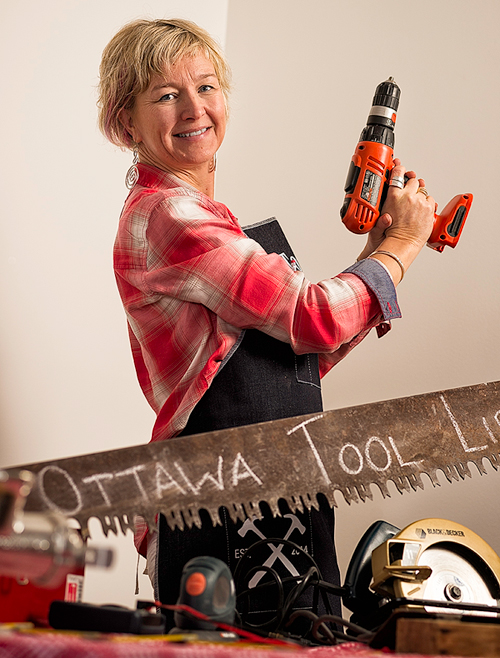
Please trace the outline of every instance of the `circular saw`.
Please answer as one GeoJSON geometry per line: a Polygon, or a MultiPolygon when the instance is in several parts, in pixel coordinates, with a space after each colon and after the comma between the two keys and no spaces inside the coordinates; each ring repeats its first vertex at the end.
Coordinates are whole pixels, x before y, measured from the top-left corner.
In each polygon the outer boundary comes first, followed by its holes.
{"type": "Polygon", "coordinates": [[[392,599],[405,599],[407,603],[420,605],[428,612],[448,612],[486,616],[498,616],[498,606],[500,602],[500,558],[487,543],[472,531],[452,521],[431,518],[414,522],[382,543],[373,550],[371,560],[373,577],[370,587],[382,597],[392,599]]]}

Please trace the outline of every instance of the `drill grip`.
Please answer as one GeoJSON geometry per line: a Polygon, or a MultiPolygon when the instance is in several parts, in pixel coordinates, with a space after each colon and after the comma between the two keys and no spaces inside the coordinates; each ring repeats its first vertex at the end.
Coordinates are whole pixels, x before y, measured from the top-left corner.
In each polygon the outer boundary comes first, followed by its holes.
{"type": "Polygon", "coordinates": [[[439,252],[443,251],[445,246],[455,247],[459,239],[473,200],[473,195],[469,193],[455,196],[446,206],[440,215],[435,214],[435,218],[433,230],[427,243],[429,247],[439,252]]]}

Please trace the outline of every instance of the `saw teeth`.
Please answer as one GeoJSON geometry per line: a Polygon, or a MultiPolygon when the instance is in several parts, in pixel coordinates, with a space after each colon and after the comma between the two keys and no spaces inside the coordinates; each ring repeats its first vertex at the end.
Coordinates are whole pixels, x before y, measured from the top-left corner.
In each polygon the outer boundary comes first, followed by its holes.
{"type": "Polygon", "coordinates": [[[279,514],[278,501],[287,499],[291,508],[297,510],[317,508],[317,495],[324,495],[332,507],[336,505],[335,497],[339,491],[348,504],[372,498],[373,484],[377,485],[384,498],[389,496],[388,483],[392,481],[399,492],[425,487],[424,472],[434,487],[439,486],[443,476],[450,482],[472,476],[471,461],[482,474],[486,473],[484,458],[488,458],[495,471],[500,463],[500,450],[499,417],[500,381],[486,384],[328,412],[305,416],[300,419],[284,419],[182,439],[182,443],[171,441],[133,447],[36,464],[27,464],[8,471],[29,470],[36,476],[34,486],[26,501],[26,511],[35,512],[53,510],[79,521],[84,536],[89,534],[88,518],[98,517],[105,535],[131,529],[135,515],[143,516],[153,529],[158,512],[165,514],[169,527],[183,529],[199,522],[199,509],[203,507],[217,524],[220,506],[226,506],[233,521],[244,521],[247,516],[261,518],[260,506],[268,505],[274,515],[279,514]],[[385,453],[387,462],[373,462],[380,449],[385,453]],[[477,447],[469,448],[466,436],[471,436],[477,447]],[[188,462],[184,458],[190,449],[194,458],[188,462]],[[300,487],[313,493],[301,493],[300,487]]]}
{"type": "MultiPolygon", "coordinates": [[[[310,511],[314,503],[313,504],[313,499],[309,493],[303,494],[303,498],[306,508],[310,511]]],[[[336,505],[334,498],[332,496],[333,501],[333,505],[337,506],[336,505]]],[[[332,503],[330,500],[330,504],[332,505],[332,503]]]]}
{"type": "Polygon", "coordinates": [[[198,511],[190,509],[189,512],[189,517],[187,521],[188,523],[188,527],[192,528],[193,524],[194,525],[199,529],[201,529],[202,525],[201,517],[200,516],[198,511]]]}
{"type": "Polygon", "coordinates": [[[379,488],[383,498],[390,497],[390,493],[386,482],[377,482],[376,484],[379,488]]]}
{"type": "Polygon", "coordinates": [[[220,516],[218,510],[209,509],[209,513],[212,523],[214,527],[221,524],[220,516]]]}
{"type": "Polygon", "coordinates": [[[465,479],[465,477],[472,477],[472,475],[469,468],[467,464],[463,463],[458,463],[456,467],[457,472],[462,479],[465,479]]]}
{"type": "MultiPolygon", "coordinates": [[[[232,509],[229,509],[231,518],[238,519],[244,521],[246,517],[246,514],[244,506],[242,503],[232,503],[232,509]]],[[[258,508],[258,514],[260,514],[260,508],[258,508]]]]}
{"type": "Polygon", "coordinates": [[[305,507],[301,496],[291,496],[290,500],[287,501],[291,511],[294,513],[296,512],[303,513],[305,509],[305,507]]]}
{"type": "Polygon", "coordinates": [[[128,529],[129,529],[133,530],[133,526],[131,525],[129,521],[129,517],[126,513],[121,516],[117,517],[119,522],[122,533],[125,535],[128,529]]]}
{"type": "Polygon", "coordinates": [[[243,518],[252,518],[253,516],[252,511],[252,507],[247,503],[242,503],[241,505],[241,509],[243,513],[243,518]]]}
{"type": "Polygon", "coordinates": [[[304,512],[304,506],[300,496],[292,496],[292,505],[289,505],[291,509],[292,513],[297,511],[301,513],[304,512]]]}
{"type": "Polygon", "coordinates": [[[440,469],[443,473],[450,484],[453,480],[458,481],[465,478],[465,474],[463,474],[461,470],[456,466],[450,465],[452,466],[446,466],[440,469]]]}
{"type": "Polygon", "coordinates": [[[113,517],[108,515],[99,518],[105,536],[107,537],[110,531],[117,535],[117,527],[115,521],[113,517]]]}
{"type": "Polygon", "coordinates": [[[419,474],[411,473],[413,474],[408,475],[408,481],[413,490],[416,491],[417,488],[423,489],[424,488],[424,484],[419,474]]]}
{"type": "MultiPolygon", "coordinates": [[[[310,493],[306,493],[300,495],[299,500],[303,508],[299,508],[301,512],[305,509],[309,511],[314,508],[314,509],[319,510],[319,505],[318,500],[316,495],[312,496],[310,493]]],[[[328,493],[322,492],[327,499],[331,507],[337,507],[334,497],[334,493],[328,493]]]]}
{"type": "MultiPolygon", "coordinates": [[[[427,473],[427,474],[430,479],[433,486],[436,487],[441,486],[439,480],[437,476],[437,472],[436,470],[432,470],[427,473]]],[[[448,478],[447,478],[450,482],[452,481],[448,478]]],[[[445,475],[446,477],[446,472],[445,475]]]]}
{"type": "MultiPolygon", "coordinates": [[[[101,525],[102,530],[104,535],[107,536],[109,529],[108,529],[104,520],[101,516],[97,516],[98,519],[101,525]]],[[[89,532],[88,529],[87,527],[87,532],[89,532]]],[[[90,537],[90,532],[89,535],[90,537]]]]}
{"type": "Polygon", "coordinates": [[[482,460],[475,461],[475,459],[473,462],[481,475],[486,475],[487,473],[487,471],[483,464],[482,460]]]}
{"type": "Polygon", "coordinates": [[[181,511],[181,514],[184,520],[185,525],[190,529],[195,525],[199,528],[201,528],[201,520],[198,513],[193,513],[193,511],[190,507],[181,511]]]}
{"type": "Polygon", "coordinates": [[[246,507],[251,516],[256,516],[260,518],[261,514],[260,507],[258,502],[250,501],[251,502],[247,503],[246,507]]]}
{"type": "Polygon", "coordinates": [[[343,487],[342,492],[346,501],[349,505],[352,502],[356,502],[356,504],[360,500],[356,490],[354,487],[343,487]]]}
{"type": "MultiPolygon", "coordinates": [[[[337,503],[335,499],[335,492],[331,490],[327,491],[329,492],[322,492],[326,497],[328,502],[332,508],[337,507],[338,507],[337,503]]],[[[317,504],[317,497],[313,497],[311,500],[316,502],[317,504]]],[[[312,506],[316,506],[314,502],[312,502],[312,506]]],[[[317,506],[316,509],[318,509],[317,506]]]]}
{"type": "MultiPolygon", "coordinates": [[[[178,528],[182,531],[185,527],[184,518],[179,510],[173,510],[169,511],[161,510],[161,512],[165,517],[169,527],[172,531],[178,528]]],[[[149,523],[150,527],[155,527],[153,526],[149,523]]]]}
{"type": "MultiPolygon", "coordinates": [[[[146,514],[148,513],[143,513],[142,515],[146,522],[149,528],[153,529],[156,528],[157,524],[156,515],[146,514]]],[[[165,513],[161,510],[162,509],[158,510],[158,514],[163,513],[165,513]]],[[[167,521],[168,523],[168,514],[165,514],[167,521]]],[[[170,524],[169,525],[171,528],[170,524]]]]}
{"type": "Polygon", "coordinates": [[[499,469],[498,468],[499,463],[498,458],[496,454],[492,454],[488,456],[487,457],[487,458],[494,469],[495,470],[499,469]]]}
{"type": "MultiPolygon", "coordinates": [[[[228,509],[231,520],[235,523],[239,520],[243,522],[246,518],[245,513],[245,509],[244,511],[243,505],[233,503],[228,509]]],[[[258,518],[261,518],[260,508],[258,518]]]]}
{"type": "Polygon", "coordinates": [[[358,495],[362,502],[363,502],[367,499],[373,500],[373,496],[370,489],[364,485],[360,484],[356,487],[358,495]]]}
{"type": "Polygon", "coordinates": [[[409,486],[406,480],[406,478],[400,477],[394,477],[392,480],[400,493],[403,493],[403,491],[409,491],[409,486]]]}
{"type": "Polygon", "coordinates": [[[271,511],[273,517],[279,516],[280,514],[279,506],[277,498],[272,498],[271,500],[267,501],[271,511]]]}
{"type": "Polygon", "coordinates": [[[88,517],[83,518],[81,517],[77,517],[76,519],[80,526],[80,532],[84,541],[88,540],[90,537],[90,532],[88,526],[88,517]]]}

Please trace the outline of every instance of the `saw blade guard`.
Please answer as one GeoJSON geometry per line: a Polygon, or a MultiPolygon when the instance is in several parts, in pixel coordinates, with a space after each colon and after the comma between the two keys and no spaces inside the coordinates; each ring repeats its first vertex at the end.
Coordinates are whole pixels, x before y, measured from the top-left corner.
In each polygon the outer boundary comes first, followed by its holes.
{"type": "MultiPolygon", "coordinates": [[[[500,600],[500,559],[493,549],[474,532],[457,523],[447,520],[430,518],[414,522],[373,550],[372,557],[372,567],[373,577],[370,588],[384,597],[440,601],[450,603],[470,603],[498,607],[500,600]]],[[[435,611],[431,606],[426,606],[427,611],[435,611]]]]}

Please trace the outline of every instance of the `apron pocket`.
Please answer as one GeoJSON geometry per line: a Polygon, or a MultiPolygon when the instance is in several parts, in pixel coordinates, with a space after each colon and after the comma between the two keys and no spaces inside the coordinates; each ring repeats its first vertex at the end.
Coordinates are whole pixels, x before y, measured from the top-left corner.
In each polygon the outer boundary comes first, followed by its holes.
{"type": "Polygon", "coordinates": [[[319,374],[318,355],[316,354],[305,354],[303,355],[295,355],[295,369],[297,382],[314,386],[321,389],[319,374]]]}

